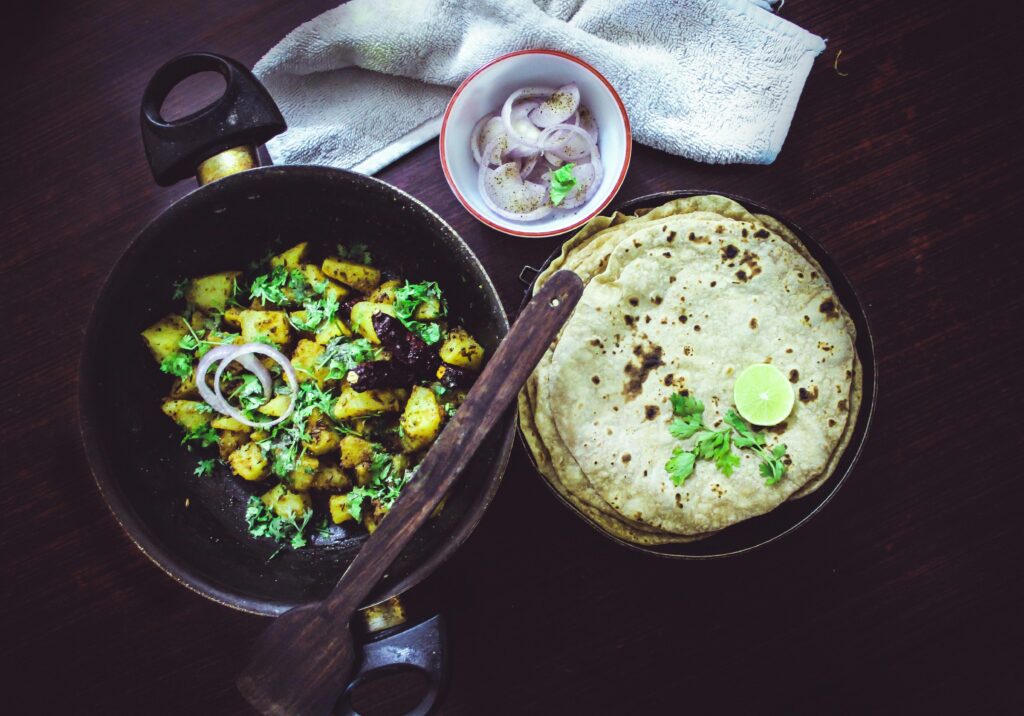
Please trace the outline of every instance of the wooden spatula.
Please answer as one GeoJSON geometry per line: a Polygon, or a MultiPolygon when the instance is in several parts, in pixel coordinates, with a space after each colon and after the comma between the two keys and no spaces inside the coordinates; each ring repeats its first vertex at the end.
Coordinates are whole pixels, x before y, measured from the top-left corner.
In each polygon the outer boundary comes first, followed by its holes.
{"type": "Polygon", "coordinates": [[[256,641],[251,662],[236,681],[240,692],[259,712],[283,716],[329,714],[347,685],[357,652],[348,626],[351,618],[397,556],[427,518],[472,457],[485,436],[508,407],[578,301],[584,287],[579,277],[570,271],[556,272],[524,309],[483,371],[462,405],[420,465],[415,479],[407,486],[376,532],[368,539],[325,601],[294,609],[278,617],[256,641]]]}

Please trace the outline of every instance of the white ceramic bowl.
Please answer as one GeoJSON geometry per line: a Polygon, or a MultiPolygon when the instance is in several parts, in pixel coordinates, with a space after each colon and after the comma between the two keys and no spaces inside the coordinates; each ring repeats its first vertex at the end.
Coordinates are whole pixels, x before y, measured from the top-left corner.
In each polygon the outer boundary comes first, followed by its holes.
{"type": "Polygon", "coordinates": [[[520,51],[497,58],[472,74],[458,87],[448,105],[443,120],[440,138],[441,163],[447,181],[458,199],[469,212],[483,223],[507,234],[526,237],[544,237],[558,235],[583,225],[606,207],[619,189],[627,171],[631,154],[631,134],[628,116],[619,96],[609,82],[590,65],[575,57],[558,51],[537,49],[520,51]],[[604,171],[599,187],[590,200],[573,210],[557,210],[540,220],[529,222],[514,221],[497,215],[485,205],[478,188],[478,167],[473,158],[469,139],[475,124],[486,114],[498,114],[507,97],[517,89],[529,86],[557,87],[575,81],[580,89],[581,103],[590,109],[596,120],[599,132],[598,144],[604,171]]]}

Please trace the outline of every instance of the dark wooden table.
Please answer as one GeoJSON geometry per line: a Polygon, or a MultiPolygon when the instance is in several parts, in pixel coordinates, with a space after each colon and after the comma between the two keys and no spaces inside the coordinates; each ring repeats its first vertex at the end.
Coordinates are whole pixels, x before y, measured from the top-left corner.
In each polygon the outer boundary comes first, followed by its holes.
{"type": "MultiPolygon", "coordinates": [[[[878,348],[880,397],[873,433],[858,468],[836,500],[800,532],[750,556],[707,563],[672,562],[638,555],[601,538],[552,498],[517,447],[498,497],[474,535],[421,592],[449,616],[452,678],[442,714],[639,714],[750,708],[769,713],[1009,711],[1022,706],[1022,454],[1020,372],[1023,368],[1021,185],[1020,19],[980,11],[980,3],[789,0],[781,14],[830,40],[811,74],[783,152],[773,167],[705,166],[638,146],[621,199],[675,187],[736,192],[789,215],[830,248],[867,302],[878,348]]],[[[105,274],[141,226],[191,187],[156,188],[143,158],[136,118],[143,85],[159,63],[182,51],[207,49],[253,63],[287,31],[338,1],[130,1],[31,3],[5,12],[2,213],[3,222],[2,476],[3,707],[5,713],[246,713],[231,681],[263,620],[220,607],[176,585],[137,551],[111,518],[89,475],[76,425],[76,366],[84,325],[105,274]]],[[[461,209],[442,180],[434,141],[380,175],[439,210],[480,255],[510,309],[520,301],[519,268],[542,260],[558,241],[509,239],[478,224],[461,209]]]]}

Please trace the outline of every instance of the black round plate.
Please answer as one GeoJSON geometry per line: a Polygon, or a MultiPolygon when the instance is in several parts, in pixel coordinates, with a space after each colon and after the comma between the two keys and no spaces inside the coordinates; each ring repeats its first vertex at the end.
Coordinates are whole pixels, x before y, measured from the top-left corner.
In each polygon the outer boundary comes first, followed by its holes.
{"type": "MultiPolygon", "coordinates": [[[[646,195],[621,203],[613,211],[630,214],[642,209],[657,207],[675,199],[703,195],[719,195],[735,200],[753,213],[771,215],[791,229],[826,272],[842,305],[846,308],[855,324],[857,332],[856,348],[863,369],[863,398],[851,440],[831,477],[818,490],[803,498],[786,502],[770,512],[729,527],[710,537],[690,543],[649,546],[633,544],[608,533],[566,500],[541,476],[542,481],[561,502],[605,537],[634,550],[665,557],[687,559],[708,559],[738,555],[768,544],[794,531],[822,509],[838,491],[852,471],[861,453],[871,425],[877,397],[877,367],[871,329],[861,300],[846,276],[825,248],[800,227],[785,217],[746,198],[715,191],[679,190],[646,195]]],[[[561,253],[559,246],[543,264],[541,271],[561,253]]],[[[533,462],[533,456],[520,429],[520,439],[533,462]]],[[[525,302],[532,293],[532,281],[526,292],[525,302]]]]}

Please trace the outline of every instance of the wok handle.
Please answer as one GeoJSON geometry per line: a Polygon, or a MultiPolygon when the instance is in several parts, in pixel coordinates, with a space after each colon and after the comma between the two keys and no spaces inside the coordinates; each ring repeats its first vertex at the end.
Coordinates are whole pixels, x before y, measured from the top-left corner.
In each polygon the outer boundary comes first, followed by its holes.
{"type": "Polygon", "coordinates": [[[428,688],[422,699],[406,716],[426,716],[432,712],[438,701],[447,680],[446,637],[446,626],[442,615],[436,615],[418,625],[382,639],[365,644],[362,648],[361,666],[334,710],[335,716],[360,716],[351,703],[351,692],[366,680],[400,667],[411,667],[422,671],[429,679],[428,688]]]}
{"type": "Polygon", "coordinates": [[[157,185],[168,186],[190,176],[197,175],[201,184],[257,165],[255,148],[287,129],[286,124],[277,106],[264,87],[246,67],[231,58],[211,53],[196,52],[182,55],[170,60],[156,71],[144,90],[141,111],[141,131],[147,159],[157,185]],[[219,72],[225,80],[226,86],[223,95],[207,107],[174,121],[165,121],[160,112],[161,106],[172,89],[183,80],[193,75],[209,71],[219,72]]]}

